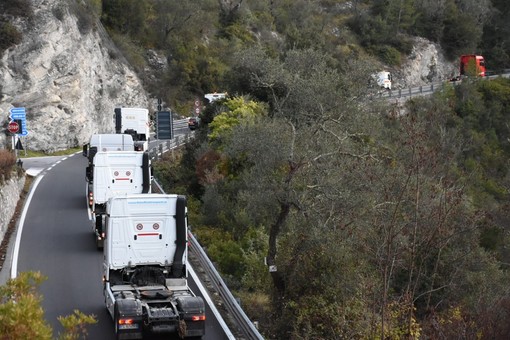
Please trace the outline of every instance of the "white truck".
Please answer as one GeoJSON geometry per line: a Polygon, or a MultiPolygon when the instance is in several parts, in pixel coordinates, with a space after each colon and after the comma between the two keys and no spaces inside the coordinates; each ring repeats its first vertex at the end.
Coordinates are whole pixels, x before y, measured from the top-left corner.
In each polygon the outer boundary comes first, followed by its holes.
{"type": "Polygon", "coordinates": [[[392,86],[392,76],[390,72],[386,71],[381,71],[373,75],[373,77],[379,87],[384,89],[391,90],[392,86]]]}
{"type": "Polygon", "coordinates": [[[99,151],[135,151],[133,137],[128,134],[93,134],[90,139],[88,144],[83,145],[83,155],[89,159],[89,164],[92,163],[93,156],[99,151]]]}
{"type": "Polygon", "coordinates": [[[170,194],[145,194],[143,195],[123,195],[110,198],[106,211],[106,238],[104,248],[103,279],[103,290],[106,307],[113,320],[116,339],[142,339],[145,335],[172,333],[182,338],[201,338],[205,333],[205,304],[203,299],[192,292],[187,283],[187,234],[187,205],[185,196],[170,194]]]}
{"type": "Polygon", "coordinates": [[[114,109],[114,113],[115,133],[120,134],[130,134],[133,138],[135,146],[135,150],[140,151],[147,151],[149,147],[150,131],[150,125],[149,110],[142,108],[125,108],[122,107],[114,109]]]}
{"type": "Polygon", "coordinates": [[[92,161],[86,169],[87,191],[87,198],[89,207],[91,210],[94,223],[93,229],[97,247],[102,249],[104,241],[104,214],[106,210],[106,202],[112,197],[122,194],[130,194],[151,193],[152,173],[151,164],[148,152],[130,151],[99,151],[93,156],[92,161]]]}

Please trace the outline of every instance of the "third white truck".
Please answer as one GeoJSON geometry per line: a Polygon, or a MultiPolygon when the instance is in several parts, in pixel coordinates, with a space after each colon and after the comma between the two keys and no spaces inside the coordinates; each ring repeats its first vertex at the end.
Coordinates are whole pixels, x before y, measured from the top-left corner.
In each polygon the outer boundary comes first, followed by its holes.
{"type": "Polygon", "coordinates": [[[147,151],[149,147],[150,131],[150,123],[149,110],[144,108],[129,108],[119,107],[114,109],[114,115],[115,133],[120,134],[130,134],[133,138],[135,146],[135,150],[140,151],[147,151]]]}

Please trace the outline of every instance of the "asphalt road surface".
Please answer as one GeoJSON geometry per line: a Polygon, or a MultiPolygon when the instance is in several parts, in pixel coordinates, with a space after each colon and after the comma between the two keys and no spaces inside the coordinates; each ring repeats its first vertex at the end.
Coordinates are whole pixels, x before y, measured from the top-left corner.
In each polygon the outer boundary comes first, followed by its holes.
{"type": "MultiPolygon", "coordinates": [[[[48,278],[42,283],[40,292],[43,296],[43,305],[46,319],[55,331],[55,337],[62,329],[57,319],[60,315],[71,315],[76,308],[86,314],[94,314],[99,323],[88,327],[90,340],[114,339],[113,323],[105,307],[102,292],[102,252],[98,251],[93,238],[92,227],[87,208],[85,172],[86,158],[79,153],[68,157],[46,157],[39,159],[23,159],[23,166],[30,175],[37,176],[34,182],[35,188],[27,198],[26,215],[22,216],[16,238],[18,244],[12,251],[12,267],[15,273],[26,271],[39,271],[48,278]]],[[[206,334],[203,339],[232,339],[230,332],[224,329],[224,323],[214,306],[208,306],[207,311],[206,334]]],[[[197,294],[202,295],[195,284],[190,281],[190,286],[197,294]]]]}

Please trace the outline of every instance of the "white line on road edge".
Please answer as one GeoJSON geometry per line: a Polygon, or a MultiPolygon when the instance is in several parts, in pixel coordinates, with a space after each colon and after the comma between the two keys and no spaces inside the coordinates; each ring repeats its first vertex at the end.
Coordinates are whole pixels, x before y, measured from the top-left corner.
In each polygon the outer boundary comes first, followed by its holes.
{"type": "Polygon", "coordinates": [[[30,191],[30,193],[24,205],[21,217],[19,221],[15,244],[11,269],[11,278],[13,279],[17,277],[17,266],[18,256],[21,239],[25,217],[33,195],[39,183],[44,176],[45,175],[41,175],[36,177],[35,181],[30,191]]]}
{"type": "Polygon", "coordinates": [[[228,327],[208,294],[207,290],[205,288],[202,284],[196,273],[195,273],[191,265],[188,267],[188,271],[195,281],[204,298],[215,316],[220,324],[220,325],[229,339],[231,339],[235,340],[235,338],[228,327]]]}
{"type": "MultiPolygon", "coordinates": [[[[17,264],[22,233],[23,229],[24,222],[31,200],[36,189],[40,182],[44,176],[44,174],[38,175],[35,179],[35,181],[31,187],[29,195],[24,205],[20,220],[19,220],[13,254],[11,269],[11,279],[15,279],[17,276],[17,264]]],[[[79,153],[79,151],[67,157],[66,156],[50,166],[46,171],[48,171],[54,166],[62,161],[79,153]]]]}

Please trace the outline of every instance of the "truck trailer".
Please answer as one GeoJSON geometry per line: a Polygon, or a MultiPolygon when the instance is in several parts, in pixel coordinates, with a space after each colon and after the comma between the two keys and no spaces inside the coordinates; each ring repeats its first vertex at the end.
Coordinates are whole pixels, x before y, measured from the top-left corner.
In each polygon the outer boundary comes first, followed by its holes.
{"type": "Polygon", "coordinates": [[[109,199],[106,209],[106,237],[104,245],[103,282],[103,290],[106,307],[113,320],[116,339],[140,339],[151,334],[173,334],[183,338],[201,338],[205,333],[205,304],[203,298],[194,294],[188,285],[187,255],[188,257],[187,205],[185,196],[172,194],[118,195],[109,199]]]}
{"type": "Polygon", "coordinates": [[[86,169],[87,191],[87,197],[89,208],[91,209],[93,220],[93,230],[97,246],[100,250],[103,246],[105,231],[104,226],[105,220],[106,202],[112,197],[122,194],[130,194],[151,193],[152,173],[151,164],[148,152],[130,151],[102,151],[96,153],[86,169]]]}
{"type": "Polygon", "coordinates": [[[150,125],[149,110],[142,108],[128,108],[120,107],[114,109],[115,134],[130,134],[133,138],[135,146],[135,150],[140,151],[147,151],[149,147],[150,131],[150,125]]]}

